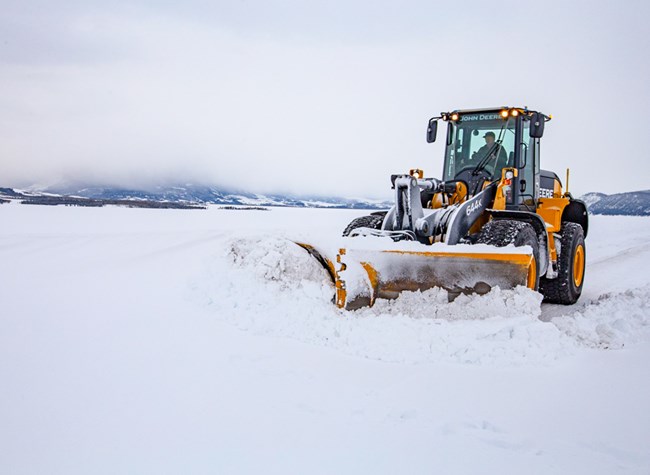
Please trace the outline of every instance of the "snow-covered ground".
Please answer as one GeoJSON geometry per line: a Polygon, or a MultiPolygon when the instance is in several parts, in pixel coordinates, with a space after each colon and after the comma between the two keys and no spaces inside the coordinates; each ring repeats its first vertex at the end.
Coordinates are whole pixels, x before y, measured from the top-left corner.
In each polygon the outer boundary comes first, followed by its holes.
{"type": "Polygon", "coordinates": [[[485,296],[461,297],[449,304],[444,293],[435,289],[346,314],[330,304],[333,291],[322,268],[286,238],[327,241],[362,211],[288,208],[254,211],[46,207],[0,204],[0,474],[230,473],[420,473],[579,474],[650,474],[650,218],[592,217],[587,244],[588,265],[583,299],[573,307],[540,305],[540,296],[526,289],[495,291],[485,296]]]}

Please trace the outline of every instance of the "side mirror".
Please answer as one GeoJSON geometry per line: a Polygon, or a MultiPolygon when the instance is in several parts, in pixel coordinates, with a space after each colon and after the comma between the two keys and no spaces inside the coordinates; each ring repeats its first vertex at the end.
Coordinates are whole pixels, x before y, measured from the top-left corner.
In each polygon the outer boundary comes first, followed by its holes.
{"type": "Polygon", "coordinates": [[[535,138],[541,138],[543,135],[545,122],[545,118],[543,114],[536,112],[531,116],[530,133],[530,137],[535,138]]]}
{"type": "Polygon", "coordinates": [[[429,122],[427,130],[427,143],[431,143],[435,142],[437,134],[437,128],[438,124],[437,119],[436,119],[431,118],[429,122]]]}

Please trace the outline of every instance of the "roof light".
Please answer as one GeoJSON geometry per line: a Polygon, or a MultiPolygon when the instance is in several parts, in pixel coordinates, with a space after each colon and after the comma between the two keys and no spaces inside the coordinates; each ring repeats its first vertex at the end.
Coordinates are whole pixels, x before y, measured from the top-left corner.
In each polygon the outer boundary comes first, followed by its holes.
{"type": "Polygon", "coordinates": [[[510,112],[511,116],[513,117],[517,117],[519,115],[519,111],[516,109],[512,109],[510,112]]]}
{"type": "Polygon", "coordinates": [[[502,110],[500,113],[501,117],[505,119],[506,118],[507,118],[509,114],[508,110],[502,110]]]}
{"type": "Polygon", "coordinates": [[[458,121],[459,119],[459,114],[457,113],[453,113],[451,116],[451,120],[454,121],[458,121]]]}

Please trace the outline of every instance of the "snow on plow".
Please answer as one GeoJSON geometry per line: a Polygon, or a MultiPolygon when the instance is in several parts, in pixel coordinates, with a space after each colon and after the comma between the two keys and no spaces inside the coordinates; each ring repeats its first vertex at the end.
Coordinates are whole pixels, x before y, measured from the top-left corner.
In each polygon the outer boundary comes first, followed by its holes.
{"type": "Polygon", "coordinates": [[[373,305],[378,298],[395,299],[404,291],[422,291],[436,287],[448,290],[451,299],[461,293],[486,294],[496,285],[502,289],[510,289],[522,285],[534,290],[536,283],[536,262],[529,246],[498,248],[486,245],[454,245],[436,244],[429,246],[423,252],[421,244],[405,242],[394,243],[384,246],[387,240],[381,239],[382,248],[377,247],[378,242],[362,246],[339,248],[335,254],[305,243],[297,243],[315,257],[328,272],[336,287],[335,303],[340,308],[351,310],[373,305]]]}

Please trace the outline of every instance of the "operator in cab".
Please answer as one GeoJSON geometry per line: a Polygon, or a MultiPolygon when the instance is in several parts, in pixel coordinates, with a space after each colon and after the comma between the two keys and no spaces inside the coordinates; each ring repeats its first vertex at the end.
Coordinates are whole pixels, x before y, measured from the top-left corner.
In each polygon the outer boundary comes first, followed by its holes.
{"type": "Polygon", "coordinates": [[[477,163],[485,159],[489,154],[490,156],[488,160],[492,162],[498,157],[499,168],[505,165],[507,158],[506,152],[501,145],[495,143],[495,133],[491,131],[485,132],[484,138],[486,143],[477,151],[472,154],[472,159],[477,163]]]}

